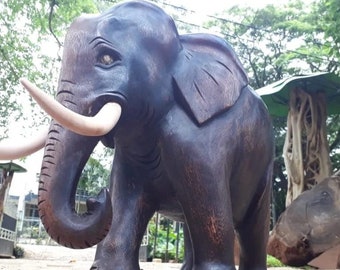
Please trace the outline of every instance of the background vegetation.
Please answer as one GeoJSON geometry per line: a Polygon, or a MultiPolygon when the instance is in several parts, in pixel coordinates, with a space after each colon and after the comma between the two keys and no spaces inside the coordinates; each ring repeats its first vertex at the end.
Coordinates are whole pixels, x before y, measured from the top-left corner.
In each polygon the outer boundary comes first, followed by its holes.
{"type": "MultiPolygon", "coordinates": [[[[316,0],[309,5],[300,0],[291,1],[285,5],[268,5],[261,9],[235,7],[207,17],[201,26],[188,20],[194,12],[182,7],[172,5],[170,0],[160,1],[159,5],[174,17],[181,33],[209,31],[223,37],[234,47],[249,75],[251,85],[256,89],[291,75],[323,71],[333,72],[340,75],[340,21],[339,16],[340,0],[316,0]]],[[[36,127],[47,123],[48,119],[34,106],[30,103],[27,95],[18,84],[19,77],[27,77],[52,94],[54,93],[60,61],[62,56],[63,38],[70,22],[82,13],[90,13],[99,12],[119,1],[89,0],[5,0],[0,2],[0,139],[11,135],[10,125],[14,120],[27,125],[20,130],[26,134],[36,127]]],[[[273,219],[275,220],[283,210],[287,184],[282,155],[283,144],[286,127],[286,118],[274,118],[276,141],[276,153],[273,182],[273,219]]],[[[91,159],[84,172],[81,188],[93,193],[106,184],[108,173],[98,160],[91,159]]],[[[331,158],[335,172],[340,169],[340,115],[328,117],[327,124],[331,158]]]]}

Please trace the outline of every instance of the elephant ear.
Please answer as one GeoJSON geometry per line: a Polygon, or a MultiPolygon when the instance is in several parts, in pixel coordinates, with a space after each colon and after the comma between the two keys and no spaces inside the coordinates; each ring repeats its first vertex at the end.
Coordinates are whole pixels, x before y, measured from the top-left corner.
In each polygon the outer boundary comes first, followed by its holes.
{"type": "Polygon", "coordinates": [[[244,70],[235,53],[228,43],[216,36],[205,34],[193,34],[189,35],[183,35],[179,37],[183,47],[178,59],[173,76],[186,107],[189,112],[195,119],[199,125],[203,124],[214,116],[225,111],[235,103],[240,95],[241,91],[248,83],[248,79],[244,70]]]}

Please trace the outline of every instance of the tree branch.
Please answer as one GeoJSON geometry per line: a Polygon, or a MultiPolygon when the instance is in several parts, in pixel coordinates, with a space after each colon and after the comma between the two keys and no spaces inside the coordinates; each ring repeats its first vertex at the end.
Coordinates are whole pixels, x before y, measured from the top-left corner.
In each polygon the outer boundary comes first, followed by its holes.
{"type": "Polygon", "coordinates": [[[340,130],[338,130],[334,141],[332,143],[329,148],[330,148],[330,152],[331,151],[334,149],[339,145],[340,141],[340,130]]]}
{"type": "Polygon", "coordinates": [[[11,63],[11,61],[5,51],[1,48],[0,47],[0,51],[4,59],[4,61],[5,59],[9,68],[12,73],[12,74],[15,78],[16,81],[19,81],[20,76],[19,75],[16,71],[14,66],[11,63]]]}
{"type": "Polygon", "coordinates": [[[59,47],[62,47],[62,45],[58,38],[55,34],[52,28],[52,23],[54,8],[57,4],[56,0],[52,0],[50,4],[49,20],[48,21],[49,30],[52,35],[55,39],[56,40],[59,47]]]}

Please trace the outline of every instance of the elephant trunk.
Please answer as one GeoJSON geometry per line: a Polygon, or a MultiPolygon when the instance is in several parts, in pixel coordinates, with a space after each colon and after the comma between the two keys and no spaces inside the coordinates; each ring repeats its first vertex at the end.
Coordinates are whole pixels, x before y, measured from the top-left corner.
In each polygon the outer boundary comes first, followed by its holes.
{"type": "Polygon", "coordinates": [[[75,195],[77,186],[82,170],[98,141],[98,137],[89,137],[78,135],[62,127],[53,120],[51,126],[46,144],[41,171],[39,187],[39,199],[38,206],[40,217],[48,233],[55,241],[64,246],[74,248],[86,248],[94,245],[101,241],[105,236],[110,228],[112,217],[112,208],[109,194],[107,190],[103,190],[96,199],[89,199],[87,202],[87,212],[83,214],[78,214],[75,209],[75,195]]]}

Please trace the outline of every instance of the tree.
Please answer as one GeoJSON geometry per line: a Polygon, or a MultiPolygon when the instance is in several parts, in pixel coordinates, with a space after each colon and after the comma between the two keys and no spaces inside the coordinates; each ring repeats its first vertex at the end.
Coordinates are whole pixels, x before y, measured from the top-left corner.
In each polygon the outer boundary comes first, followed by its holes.
{"type": "Polygon", "coordinates": [[[27,0],[6,0],[0,3],[0,126],[1,128],[0,139],[8,136],[8,127],[10,122],[14,122],[20,119],[30,124],[26,128],[47,124],[48,120],[38,107],[33,105],[33,102],[29,102],[28,96],[18,84],[21,77],[26,77],[38,84],[46,91],[53,94],[55,90],[56,81],[61,58],[60,53],[62,46],[62,40],[68,26],[73,19],[83,13],[94,13],[98,12],[98,8],[103,8],[116,1],[106,2],[108,1],[78,0],[73,1],[61,0],[35,0],[31,1],[27,0]]]}
{"type": "MultiPolygon", "coordinates": [[[[340,25],[339,13],[340,11],[340,0],[321,0],[316,3],[314,10],[314,17],[318,19],[313,21],[319,29],[325,34],[325,44],[329,54],[333,56],[333,64],[339,66],[340,52],[340,31],[339,33],[340,25]]],[[[333,172],[340,170],[340,156],[339,152],[340,144],[340,116],[337,115],[327,119],[327,121],[329,146],[330,150],[330,157],[334,168],[333,172]]],[[[336,68],[335,73],[340,74],[340,70],[336,68]]]]}
{"type": "Polygon", "coordinates": [[[80,181],[78,185],[78,189],[80,192],[84,192],[88,196],[95,196],[99,193],[102,188],[108,187],[109,177],[110,173],[109,170],[105,169],[98,160],[92,157],[90,157],[90,158],[85,166],[85,167],[80,178],[80,181]]]}
{"type": "Polygon", "coordinates": [[[336,115],[332,117],[327,118],[328,136],[331,162],[333,166],[333,173],[334,173],[340,170],[340,150],[339,152],[340,144],[340,115],[336,115]]]}
{"type": "Polygon", "coordinates": [[[32,29],[25,19],[28,13],[33,10],[24,7],[29,1],[24,1],[16,3],[15,1],[7,1],[0,4],[0,88],[0,125],[3,131],[0,136],[5,136],[8,130],[7,127],[10,120],[16,120],[23,116],[22,113],[22,108],[19,102],[17,102],[18,95],[22,94],[23,90],[17,87],[19,78],[23,76],[27,76],[28,71],[31,70],[31,78],[35,77],[35,72],[32,52],[38,50],[38,46],[25,34],[32,31],[32,29]],[[18,23],[17,16],[19,16],[23,19],[20,24],[18,23]]]}
{"type": "MultiPolygon", "coordinates": [[[[323,33],[310,22],[314,19],[314,13],[310,13],[313,6],[308,8],[303,1],[298,0],[283,6],[268,5],[262,9],[243,8],[236,6],[225,12],[229,16],[222,16],[230,19],[222,19],[220,15],[206,25],[210,26],[219,27],[226,40],[231,43],[243,62],[250,76],[251,84],[255,89],[276,81],[290,74],[295,74],[303,72],[328,71],[334,71],[333,63],[330,59],[329,50],[326,49],[323,33]]],[[[338,70],[340,68],[339,63],[335,63],[338,70]]]]}
{"type": "Polygon", "coordinates": [[[6,193],[8,190],[8,188],[11,184],[13,177],[14,172],[12,171],[2,170],[1,172],[0,170],[1,175],[0,176],[0,224],[1,226],[4,210],[4,205],[6,194],[6,193]]]}
{"type": "Polygon", "coordinates": [[[340,9],[340,0],[322,0],[317,3],[315,9],[315,15],[317,16],[318,20],[315,21],[322,32],[323,31],[325,33],[325,37],[329,39],[326,40],[329,49],[329,53],[335,56],[339,59],[340,57],[340,31],[339,33],[340,25],[339,15],[340,9]]]}

